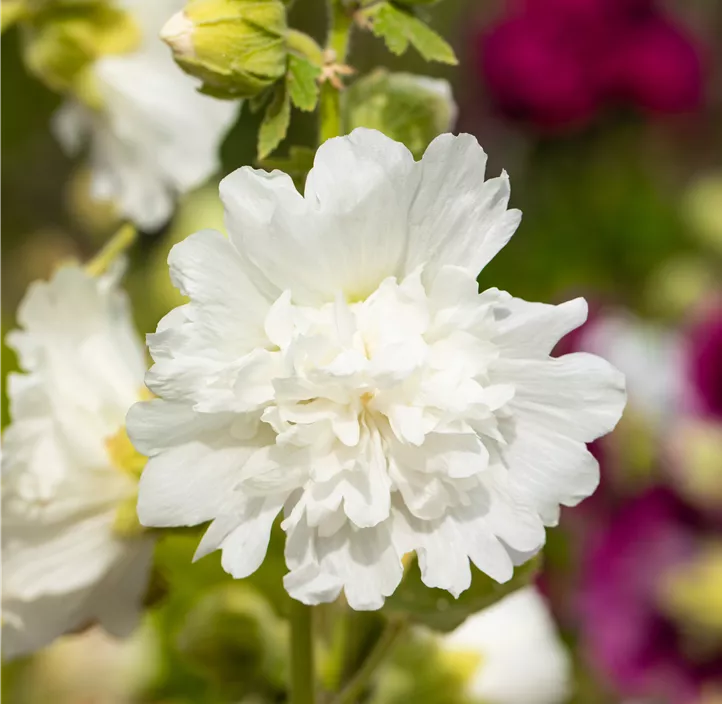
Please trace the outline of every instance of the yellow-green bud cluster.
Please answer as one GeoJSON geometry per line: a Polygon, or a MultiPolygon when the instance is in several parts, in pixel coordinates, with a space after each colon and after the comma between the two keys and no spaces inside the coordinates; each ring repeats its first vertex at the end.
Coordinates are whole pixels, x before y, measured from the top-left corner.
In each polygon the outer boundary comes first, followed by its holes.
{"type": "Polygon", "coordinates": [[[93,104],[97,101],[89,69],[95,61],[103,55],[128,53],[137,47],[141,39],[140,30],[130,14],[109,0],[47,0],[43,2],[26,2],[19,20],[23,41],[24,58],[29,70],[54,90],[74,93],[84,101],[93,104]]]}
{"type": "Polygon", "coordinates": [[[172,17],[162,30],[161,37],[173,50],[175,60],[188,73],[202,80],[201,91],[216,97],[230,99],[253,97],[286,75],[287,35],[286,9],[282,0],[190,0],[184,10],[172,17]]]}

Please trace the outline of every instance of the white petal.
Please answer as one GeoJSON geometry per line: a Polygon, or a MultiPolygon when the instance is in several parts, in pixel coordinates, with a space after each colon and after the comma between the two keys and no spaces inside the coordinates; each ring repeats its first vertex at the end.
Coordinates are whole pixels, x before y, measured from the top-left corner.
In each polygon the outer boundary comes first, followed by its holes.
{"type": "Polygon", "coordinates": [[[597,461],[586,448],[584,443],[566,436],[547,432],[538,426],[526,421],[516,423],[517,437],[501,451],[508,470],[511,489],[522,501],[538,510],[546,525],[556,525],[559,517],[559,505],[574,506],[592,494],[599,484],[599,466],[597,461]]]}
{"type": "Polygon", "coordinates": [[[295,303],[314,303],[334,300],[339,290],[354,300],[371,294],[386,277],[396,275],[406,246],[406,219],[415,179],[413,158],[406,148],[377,132],[359,129],[348,136],[329,140],[318,150],[314,166],[306,181],[305,198],[298,194],[289,177],[278,172],[270,174],[243,167],[221,181],[221,196],[225,204],[228,230],[238,249],[259,272],[254,275],[266,291],[292,290],[295,303]]]}
{"type": "Polygon", "coordinates": [[[262,296],[245,274],[243,261],[227,238],[216,230],[205,230],[191,235],[171,249],[168,259],[171,279],[183,295],[190,297],[194,304],[200,307],[202,315],[215,318],[218,325],[224,325],[226,334],[235,332],[234,340],[247,338],[249,346],[265,342],[263,323],[271,302],[262,296]]]}
{"type": "MultiPolygon", "coordinates": [[[[267,498],[252,498],[244,501],[237,514],[238,526],[233,530],[220,542],[219,546],[222,550],[222,568],[236,579],[244,578],[256,571],[265,558],[273,522],[283,506],[285,496],[272,496],[267,498]]],[[[206,545],[204,550],[210,546],[206,545]]]]}
{"type": "Polygon", "coordinates": [[[137,626],[143,611],[143,604],[151,573],[155,541],[151,538],[142,538],[128,544],[126,549],[127,555],[115,565],[105,578],[93,591],[87,607],[108,633],[119,638],[129,636],[137,626]]]}
{"type": "Polygon", "coordinates": [[[431,281],[440,267],[447,265],[459,266],[476,276],[507,242],[519,224],[521,214],[515,210],[507,211],[509,184],[506,174],[485,182],[486,155],[473,136],[466,134],[455,136],[447,134],[439,136],[430,144],[420,164],[421,179],[410,214],[409,246],[404,269],[408,273],[423,264],[428,264],[426,275],[431,281]]]}
{"type": "Polygon", "coordinates": [[[375,610],[381,608],[386,597],[393,593],[400,581],[403,573],[400,557],[392,545],[386,522],[372,528],[354,529],[348,524],[329,538],[321,538],[302,521],[293,527],[288,537],[286,548],[286,559],[291,570],[284,580],[284,585],[292,597],[310,605],[331,601],[337,596],[339,588],[343,586],[349,606],[356,610],[375,610]]]}
{"type": "Polygon", "coordinates": [[[113,510],[62,524],[30,525],[24,530],[8,529],[3,536],[3,595],[30,601],[42,595],[62,593],[87,587],[100,580],[124,552],[123,543],[113,537],[112,530],[114,515],[113,510]]]}
{"type": "Polygon", "coordinates": [[[498,311],[509,312],[506,316],[498,321],[494,341],[504,348],[504,354],[511,357],[542,359],[549,355],[561,338],[584,323],[587,317],[588,309],[585,299],[578,298],[556,306],[539,303],[532,303],[516,298],[511,298],[499,307],[498,311]]]}
{"type": "Polygon", "coordinates": [[[193,81],[176,69],[169,52],[143,47],[140,51],[122,56],[105,56],[93,65],[104,103],[104,111],[90,117],[92,137],[91,156],[96,197],[116,200],[122,213],[145,229],[158,228],[171,215],[175,196],[200,184],[212,175],[218,165],[218,151],[221,140],[235,119],[239,106],[230,102],[215,100],[197,93],[193,81]]]}
{"type": "Polygon", "coordinates": [[[603,359],[586,353],[577,353],[543,361],[531,360],[500,360],[494,364],[491,375],[497,381],[512,384],[516,387],[516,393],[509,405],[514,414],[526,421],[536,424],[553,433],[558,433],[583,442],[590,442],[611,431],[620,419],[626,402],[625,383],[623,375],[603,359]]]}
{"type": "Polygon", "coordinates": [[[455,520],[450,515],[434,521],[416,519],[402,508],[396,508],[393,518],[394,544],[399,554],[405,554],[413,551],[417,552],[422,581],[428,586],[444,589],[457,597],[471,585],[471,572],[465,544],[465,538],[459,530],[455,520]]]}
{"type": "MultiPolygon", "coordinates": [[[[186,441],[151,457],[148,461],[140,480],[138,502],[138,514],[140,522],[144,525],[160,527],[196,525],[222,515],[225,506],[237,499],[232,488],[239,482],[241,471],[248,459],[259,447],[252,444],[233,443],[228,434],[228,422],[209,431],[201,424],[197,428],[190,424],[186,441]]],[[[135,432],[144,413],[144,405],[139,405],[131,411],[129,427],[133,437],[137,439],[135,432]]],[[[160,443],[164,442],[163,433],[169,433],[168,427],[161,423],[158,429],[160,443]]]]}

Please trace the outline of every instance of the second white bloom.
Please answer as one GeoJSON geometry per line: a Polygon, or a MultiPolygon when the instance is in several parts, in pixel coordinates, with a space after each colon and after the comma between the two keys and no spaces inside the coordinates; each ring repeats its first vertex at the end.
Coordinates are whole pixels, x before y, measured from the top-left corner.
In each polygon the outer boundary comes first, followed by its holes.
{"type": "Polygon", "coordinates": [[[191,525],[213,520],[198,550],[200,556],[221,547],[225,569],[238,578],[251,574],[263,562],[273,521],[283,510],[289,594],[308,604],[332,600],[343,590],[353,609],[378,609],[402,579],[402,555],[416,551],[425,584],[459,594],[471,585],[470,561],[499,582],[510,579],[514,564],[544,543],[544,526],[556,523],[560,504],[574,505],[598,485],[598,466],[584,444],[613,429],[624,406],[623,377],[602,359],[581,353],[553,359],[549,354],[559,338],[585,321],[587,305],[580,299],[558,306],[528,303],[493,288],[478,294],[476,275],[511,238],[521,215],[507,208],[509,189],[507,175],[484,181],[486,155],[472,137],[444,135],[433,142],[420,163],[403,146],[374,131],[359,130],[321,146],[302,196],[286,174],[239,169],[220,184],[231,239],[211,230],[197,233],[175,247],[170,256],[171,277],[191,302],[171,312],[148,341],[155,363],[145,381],[159,398],[133,407],[128,420],[128,431],[138,450],[151,457],[141,480],[138,512],[143,524],[157,526],[191,525]]]}

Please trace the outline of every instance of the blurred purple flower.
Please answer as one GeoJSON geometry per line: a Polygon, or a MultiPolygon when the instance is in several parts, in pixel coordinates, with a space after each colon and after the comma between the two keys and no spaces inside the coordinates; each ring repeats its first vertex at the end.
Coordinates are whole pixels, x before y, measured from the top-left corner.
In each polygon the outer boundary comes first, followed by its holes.
{"type": "Polygon", "coordinates": [[[703,73],[700,48],[680,27],[656,8],[652,0],[524,0],[498,23],[480,34],[476,46],[479,69],[498,108],[509,117],[529,122],[544,130],[553,130],[588,123],[602,107],[609,104],[630,104],[647,111],[661,113],[690,112],[700,105],[703,91],[703,73]]]}
{"type": "Polygon", "coordinates": [[[685,506],[667,489],[655,488],[628,502],[614,516],[610,516],[603,538],[589,551],[583,570],[579,615],[582,642],[592,662],[620,692],[627,696],[656,697],[671,704],[687,704],[698,701],[705,686],[719,677],[722,670],[722,651],[701,651],[695,656],[690,648],[689,635],[667,616],[661,606],[663,581],[666,574],[693,558],[700,543],[700,527],[698,515],[685,506]]]}
{"type": "Polygon", "coordinates": [[[715,307],[710,310],[692,327],[687,340],[687,350],[688,372],[693,398],[694,410],[712,419],[722,420],[722,307],[715,307]]]}

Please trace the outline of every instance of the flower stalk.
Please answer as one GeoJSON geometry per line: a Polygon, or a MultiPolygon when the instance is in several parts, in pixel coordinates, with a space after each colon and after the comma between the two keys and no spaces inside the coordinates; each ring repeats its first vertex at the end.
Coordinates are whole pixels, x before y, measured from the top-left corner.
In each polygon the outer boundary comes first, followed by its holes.
{"type": "Polygon", "coordinates": [[[406,620],[396,618],[389,620],[381,635],[361,667],[346,685],[332,704],[356,704],[369,684],[372,678],[382,663],[387,660],[391,652],[406,629],[406,620]]]}
{"type": "Polygon", "coordinates": [[[134,225],[127,223],[120,227],[114,235],[92,259],[85,266],[87,273],[93,276],[98,276],[104,273],[116,259],[132,246],[137,238],[138,232],[134,225]]]}
{"type": "Polygon", "coordinates": [[[313,612],[312,607],[307,606],[294,599],[291,602],[290,616],[291,634],[291,665],[290,704],[315,704],[315,679],[313,637],[313,612]]]}
{"type": "MultiPolygon", "coordinates": [[[[354,21],[353,16],[345,5],[343,0],[329,0],[328,16],[329,26],[326,48],[326,54],[330,59],[332,65],[329,70],[334,71],[336,67],[343,67],[349,51],[351,33],[354,21]]],[[[320,126],[319,143],[323,143],[328,139],[342,135],[343,129],[341,116],[340,91],[334,80],[326,80],[321,84],[320,99],[320,126]]]]}

